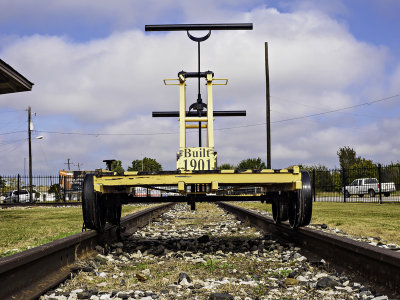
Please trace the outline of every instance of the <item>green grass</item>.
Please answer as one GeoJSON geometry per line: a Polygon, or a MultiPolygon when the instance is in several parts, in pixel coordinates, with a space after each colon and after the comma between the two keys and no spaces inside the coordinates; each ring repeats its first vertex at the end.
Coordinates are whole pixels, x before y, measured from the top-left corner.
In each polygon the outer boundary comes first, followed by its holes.
{"type": "MultiPolygon", "coordinates": [[[[400,244],[400,203],[386,203],[382,204],[372,203],[342,203],[320,202],[313,202],[313,215],[311,223],[320,224],[324,223],[331,227],[340,229],[350,234],[357,236],[378,237],[390,243],[400,244]]],[[[271,212],[271,205],[252,202],[237,204],[243,207],[261,209],[271,212]]]]}
{"type": "MultiPolygon", "coordinates": [[[[24,208],[0,209],[0,257],[9,255],[62,238],[81,232],[83,223],[81,207],[62,207],[58,208],[42,207],[36,207],[32,208],[24,208]]],[[[123,206],[123,216],[143,208],[143,206],[123,206]]]]}

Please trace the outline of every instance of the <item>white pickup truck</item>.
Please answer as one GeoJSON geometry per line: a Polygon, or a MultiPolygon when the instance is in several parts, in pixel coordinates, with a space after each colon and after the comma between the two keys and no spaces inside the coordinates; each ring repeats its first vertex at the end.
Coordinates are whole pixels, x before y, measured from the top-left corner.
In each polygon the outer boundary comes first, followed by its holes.
{"type": "MultiPolygon", "coordinates": [[[[371,197],[375,197],[376,194],[379,193],[379,181],[375,178],[362,178],[360,179],[355,179],[350,185],[345,187],[344,192],[346,197],[350,197],[352,195],[357,195],[362,198],[366,193],[371,197]]],[[[381,191],[385,197],[389,197],[391,193],[396,191],[395,185],[392,181],[391,183],[381,183],[381,191]]]]}
{"type": "MultiPolygon", "coordinates": [[[[25,203],[30,202],[29,199],[29,192],[26,190],[14,190],[8,193],[3,201],[5,203],[25,203]]],[[[33,200],[35,200],[35,193],[33,193],[33,200]]]]}

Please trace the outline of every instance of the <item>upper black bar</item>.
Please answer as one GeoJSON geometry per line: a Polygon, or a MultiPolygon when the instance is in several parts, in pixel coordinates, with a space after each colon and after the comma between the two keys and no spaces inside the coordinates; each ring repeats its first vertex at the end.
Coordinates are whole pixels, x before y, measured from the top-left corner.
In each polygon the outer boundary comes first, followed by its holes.
{"type": "MultiPolygon", "coordinates": [[[[240,110],[236,111],[214,111],[213,114],[214,117],[218,117],[227,116],[229,117],[234,116],[246,116],[246,111],[240,110]]],[[[179,117],[179,111],[159,111],[157,112],[152,112],[152,117],[179,117]]],[[[192,111],[188,112],[187,110],[186,115],[188,117],[195,117],[199,116],[198,112],[196,111],[192,111]]],[[[205,111],[201,111],[201,116],[207,116],[207,112],[205,111]]]]}
{"type": "Polygon", "coordinates": [[[145,25],[145,31],[183,31],[204,30],[253,30],[253,23],[222,23],[220,24],[176,24],[154,25],[145,25]]]}

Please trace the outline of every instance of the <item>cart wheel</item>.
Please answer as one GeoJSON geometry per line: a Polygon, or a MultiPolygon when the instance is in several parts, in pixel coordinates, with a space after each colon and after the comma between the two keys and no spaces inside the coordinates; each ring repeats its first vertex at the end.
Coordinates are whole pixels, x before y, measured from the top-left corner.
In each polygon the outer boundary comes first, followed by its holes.
{"type": "Polygon", "coordinates": [[[309,173],[306,171],[301,171],[302,177],[302,189],[295,192],[291,192],[291,195],[289,201],[289,222],[291,227],[295,229],[299,227],[309,225],[311,220],[312,214],[312,196],[311,181],[309,173]]]}
{"type": "Polygon", "coordinates": [[[99,194],[94,191],[94,187],[93,180],[94,174],[86,174],[84,180],[83,184],[82,197],[82,208],[84,223],[85,228],[92,229],[102,232],[104,228],[106,221],[106,216],[103,202],[99,194]]]}
{"type": "Polygon", "coordinates": [[[287,195],[284,191],[280,196],[278,195],[272,199],[272,209],[273,217],[275,224],[279,224],[280,223],[288,220],[289,216],[288,215],[288,208],[287,195]]]}

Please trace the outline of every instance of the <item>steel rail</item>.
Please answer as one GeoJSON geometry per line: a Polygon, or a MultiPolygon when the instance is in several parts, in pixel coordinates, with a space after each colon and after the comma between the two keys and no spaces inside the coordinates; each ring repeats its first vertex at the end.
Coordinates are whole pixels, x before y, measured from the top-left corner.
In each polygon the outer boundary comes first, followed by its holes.
{"type": "Polygon", "coordinates": [[[275,225],[273,219],[256,213],[252,211],[224,202],[217,202],[221,207],[237,216],[241,219],[245,219],[252,225],[262,230],[294,243],[323,258],[334,265],[342,267],[361,276],[365,279],[388,289],[397,294],[400,294],[400,253],[346,238],[305,227],[301,227],[296,230],[291,229],[289,224],[284,223],[279,225],[275,225]]]}
{"type": "MultiPolygon", "coordinates": [[[[36,299],[44,293],[69,277],[71,273],[76,267],[77,260],[87,257],[93,253],[96,245],[106,242],[111,243],[118,239],[116,226],[110,225],[106,225],[104,234],[100,234],[95,231],[90,230],[43,245],[0,259],[0,299],[36,299]]],[[[126,232],[131,232],[147,224],[154,217],[158,216],[174,204],[168,203],[149,208],[136,212],[121,219],[121,226],[126,228],[126,232]]]]}
{"type": "Polygon", "coordinates": [[[83,202],[79,201],[73,201],[69,202],[44,202],[24,203],[0,203],[0,209],[4,208],[17,207],[49,207],[68,206],[81,206],[83,202]]]}

